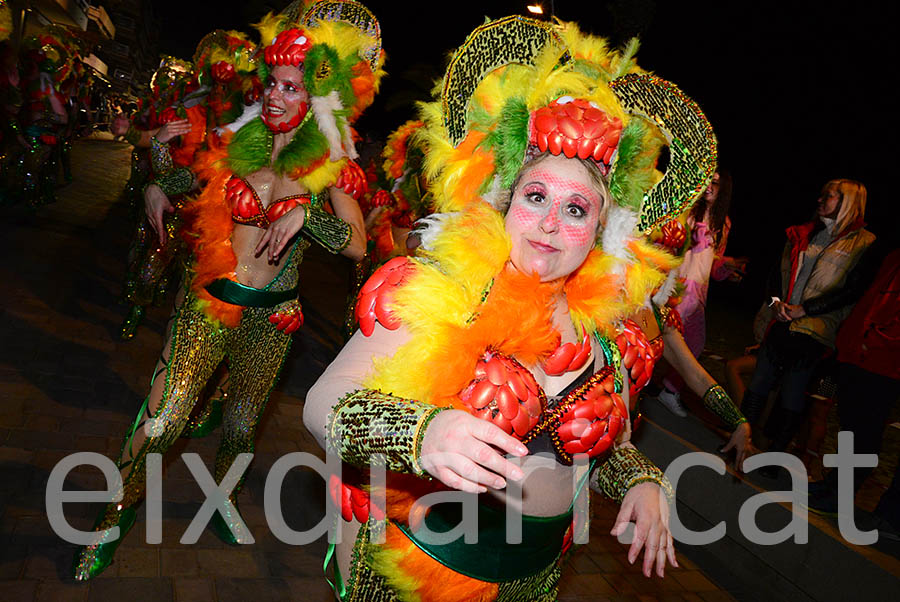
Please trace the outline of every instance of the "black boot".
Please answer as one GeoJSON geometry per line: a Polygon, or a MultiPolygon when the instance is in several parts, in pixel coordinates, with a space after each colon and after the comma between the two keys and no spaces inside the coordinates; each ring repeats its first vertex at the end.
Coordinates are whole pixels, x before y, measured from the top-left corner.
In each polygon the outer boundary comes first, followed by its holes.
{"type": "Polygon", "coordinates": [[[765,408],[766,402],[766,398],[757,394],[752,392],[750,389],[746,389],[743,398],[741,406],[741,411],[747,419],[750,425],[753,426],[758,422],[765,408]]]}
{"type": "MultiPolygon", "coordinates": [[[[783,408],[779,408],[774,416],[770,417],[766,427],[772,434],[772,442],[767,451],[772,452],[785,452],[788,448],[795,435],[805,418],[804,414],[783,408]]],[[[759,469],[759,475],[774,479],[781,473],[781,467],[776,465],[769,465],[759,469]]]]}

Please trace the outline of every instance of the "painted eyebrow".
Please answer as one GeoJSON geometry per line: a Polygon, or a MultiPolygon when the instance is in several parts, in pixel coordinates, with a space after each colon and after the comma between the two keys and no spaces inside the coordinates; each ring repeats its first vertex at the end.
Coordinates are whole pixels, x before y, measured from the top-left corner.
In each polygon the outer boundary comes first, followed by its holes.
{"type": "Polygon", "coordinates": [[[599,205],[600,201],[599,196],[593,189],[579,182],[573,180],[561,178],[554,173],[547,171],[540,170],[532,173],[532,177],[539,179],[530,181],[526,186],[530,184],[538,184],[545,185],[549,184],[565,186],[571,189],[574,193],[588,201],[599,205]]]}

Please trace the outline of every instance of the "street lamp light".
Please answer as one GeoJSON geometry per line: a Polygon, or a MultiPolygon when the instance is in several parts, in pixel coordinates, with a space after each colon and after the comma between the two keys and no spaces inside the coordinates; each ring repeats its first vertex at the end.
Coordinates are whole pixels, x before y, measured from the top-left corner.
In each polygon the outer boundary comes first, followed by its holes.
{"type": "Polygon", "coordinates": [[[539,4],[530,4],[532,5],[527,5],[527,9],[530,13],[538,15],[542,15],[543,13],[543,9],[541,5],[539,4]]]}

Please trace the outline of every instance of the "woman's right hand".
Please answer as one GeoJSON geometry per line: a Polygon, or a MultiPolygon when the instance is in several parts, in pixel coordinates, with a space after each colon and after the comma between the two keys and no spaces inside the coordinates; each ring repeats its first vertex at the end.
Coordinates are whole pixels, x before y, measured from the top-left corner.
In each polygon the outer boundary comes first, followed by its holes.
{"type": "Polygon", "coordinates": [[[157,184],[151,184],[146,187],[144,192],[145,212],[151,226],[157,234],[160,246],[161,247],[165,245],[166,234],[163,219],[163,213],[173,213],[174,209],[167,196],[157,184]]]}
{"type": "Polygon", "coordinates": [[[506,486],[505,479],[520,480],[524,475],[521,469],[501,455],[501,451],[519,457],[527,455],[528,451],[523,444],[490,422],[475,417],[462,410],[449,410],[439,413],[428,425],[421,448],[420,465],[430,474],[449,487],[471,493],[485,493],[488,487],[499,490],[506,486]]]}
{"type": "Polygon", "coordinates": [[[187,119],[180,119],[168,122],[161,127],[156,134],[155,137],[160,143],[167,143],[176,137],[190,132],[192,128],[191,122],[187,119]]]}

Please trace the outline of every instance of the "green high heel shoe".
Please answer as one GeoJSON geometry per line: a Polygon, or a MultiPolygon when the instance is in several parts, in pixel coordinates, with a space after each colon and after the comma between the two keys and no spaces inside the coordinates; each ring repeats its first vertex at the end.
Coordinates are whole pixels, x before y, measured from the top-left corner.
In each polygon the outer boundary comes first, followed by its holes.
{"type": "MultiPolygon", "coordinates": [[[[130,507],[121,509],[117,522],[102,531],[100,540],[97,544],[81,547],[74,558],[73,569],[74,579],[81,581],[85,581],[99,575],[111,564],[116,550],[121,542],[133,526],[136,518],[136,510],[130,507]],[[111,538],[111,531],[114,526],[119,528],[118,537],[114,539],[111,538]]],[[[108,512],[105,508],[98,517],[93,530],[96,530],[103,523],[108,512]]]]}
{"type": "Polygon", "coordinates": [[[220,512],[215,512],[210,521],[210,526],[213,531],[220,540],[229,545],[237,545],[243,543],[253,543],[252,535],[242,518],[240,514],[236,500],[232,500],[235,512],[245,525],[243,529],[235,523],[231,516],[224,518],[220,512]],[[236,536],[229,527],[229,524],[233,524],[239,536],[236,536]]]}

